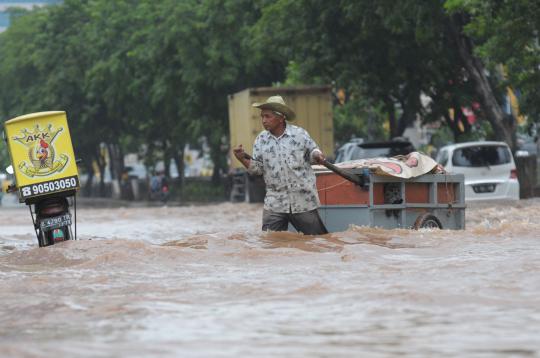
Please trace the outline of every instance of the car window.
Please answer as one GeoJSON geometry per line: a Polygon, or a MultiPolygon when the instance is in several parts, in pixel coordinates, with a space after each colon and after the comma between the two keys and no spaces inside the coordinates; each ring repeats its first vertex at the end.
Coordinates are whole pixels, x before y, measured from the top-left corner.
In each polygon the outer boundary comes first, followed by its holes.
{"type": "Polygon", "coordinates": [[[390,157],[398,154],[393,153],[391,148],[362,148],[357,146],[350,154],[350,160],[355,160],[372,158],[383,157],[390,157]]]}
{"type": "Polygon", "coordinates": [[[345,154],[345,150],[343,149],[338,149],[336,156],[336,160],[335,158],[336,163],[338,163],[344,161],[345,154]]]}
{"type": "Polygon", "coordinates": [[[336,152],[336,163],[345,161],[381,157],[390,157],[407,154],[415,150],[413,145],[408,142],[399,142],[395,143],[389,142],[371,142],[369,143],[364,143],[360,144],[356,143],[346,143],[336,152]]]}
{"type": "Polygon", "coordinates": [[[499,165],[509,163],[511,160],[511,155],[509,149],[504,146],[477,146],[473,147],[468,147],[456,149],[452,157],[452,162],[454,166],[469,167],[477,167],[499,165]]]}
{"type": "Polygon", "coordinates": [[[355,159],[375,158],[376,157],[385,157],[389,156],[390,152],[390,148],[360,148],[358,149],[360,150],[355,153],[356,157],[355,159]]]}
{"type": "Polygon", "coordinates": [[[357,145],[355,144],[348,143],[344,145],[339,149],[338,150],[336,156],[336,162],[341,162],[346,161],[351,159],[349,158],[354,158],[355,152],[359,149],[357,145]]]}
{"type": "Polygon", "coordinates": [[[448,160],[449,156],[448,157],[448,152],[447,150],[443,150],[438,154],[437,161],[437,162],[444,166],[445,166],[448,164],[448,160]]]}

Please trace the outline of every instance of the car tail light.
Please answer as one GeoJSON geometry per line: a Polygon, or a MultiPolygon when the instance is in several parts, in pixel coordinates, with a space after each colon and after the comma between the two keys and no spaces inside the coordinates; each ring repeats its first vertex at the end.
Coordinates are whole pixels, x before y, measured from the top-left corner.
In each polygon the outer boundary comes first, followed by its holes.
{"type": "Polygon", "coordinates": [[[510,179],[516,179],[518,178],[517,171],[516,169],[512,169],[510,173],[510,179]]]}

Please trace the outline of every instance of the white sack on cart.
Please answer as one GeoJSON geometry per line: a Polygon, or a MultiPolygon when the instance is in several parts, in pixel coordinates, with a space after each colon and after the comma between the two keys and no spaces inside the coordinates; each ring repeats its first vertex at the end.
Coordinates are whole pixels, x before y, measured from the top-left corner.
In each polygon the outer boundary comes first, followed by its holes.
{"type": "MultiPolygon", "coordinates": [[[[349,161],[335,164],[337,167],[345,169],[358,169],[367,168],[373,173],[380,175],[387,175],[407,179],[417,177],[429,173],[445,173],[444,168],[429,156],[419,152],[411,152],[411,153],[388,158],[384,157],[378,158],[372,158],[349,161]]],[[[312,167],[316,170],[324,170],[327,168],[317,165],[312,167]]]]}

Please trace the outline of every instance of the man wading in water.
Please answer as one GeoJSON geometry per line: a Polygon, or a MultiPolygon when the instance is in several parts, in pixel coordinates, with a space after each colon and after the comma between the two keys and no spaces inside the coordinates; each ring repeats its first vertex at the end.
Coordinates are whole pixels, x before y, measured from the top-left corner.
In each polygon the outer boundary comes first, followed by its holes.
{"type": "Polygon", "coordinates": [[[262,126],[266,129],[257,136],[253,148],[253,159],[246,154],[241,144],[233,150],[236,157],[247,169],[251,175],[263,175],[266,187],[262,225],[262,231],[287,231],[289,222],[300,232],[310,235],[325,234],[327,231],[318,214],[319,199],[316,187],[316,180],[310,162],[321,163],[326,159],[305,129],[287,123],[295,118],[295,112],[287,106],[281,96],[271,96],[263,103],[253,103],[254,107],[261,109],[262,126]]]}

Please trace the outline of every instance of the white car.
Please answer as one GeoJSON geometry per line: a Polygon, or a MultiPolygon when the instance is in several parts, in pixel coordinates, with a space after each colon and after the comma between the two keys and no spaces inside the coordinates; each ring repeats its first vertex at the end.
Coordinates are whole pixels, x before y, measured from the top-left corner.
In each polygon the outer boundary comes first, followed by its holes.
{"type": "Polygon", "coordinates": [[[465,182],[465,197],[466,201],[500,199],[506,199],[519,200],[519,185],[516,167],[511,151],[507,144],[503,142],[483,141],[475,141],[456,144],[445,146],[440,149],[437,155],[436,161],[443,165],[448,172],[455,173],[464,174],[465,182]]]}
{"type": "Polygon", "coordinates": [[[405,155],[411,152],[415,151],[415,149],[411,142],[407,140],[397,140],[374,142],[365,142],[360,138],[355,138],[342,146],[337,150],[335,163],[339,163],[354,160],[381,157],[390,157],[398,155],[405,155]]]}

